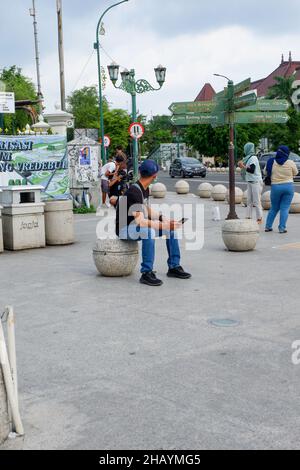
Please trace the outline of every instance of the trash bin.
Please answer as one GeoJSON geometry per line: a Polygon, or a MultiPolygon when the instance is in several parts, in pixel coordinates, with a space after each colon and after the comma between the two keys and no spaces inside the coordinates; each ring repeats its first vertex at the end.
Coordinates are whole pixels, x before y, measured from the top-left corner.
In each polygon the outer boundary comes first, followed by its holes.
{"type": "Polygon", "coordinates": [[[2,209],[3,240],[5,249],[12,250],[20,250],[45,247],[45,232],[44,209],[45,204],[41,202],[41,190],[45,188],[41,186],[11,186],[2,188],[2,193],[0,194],[2,209]]]}
{"type": "Polygon", "coordinates": [[[45,219],[46,241],[46,245],[65,245],[74,243],[74,227],[73,206],[73,202],[70,200],[54,200],[50,201],[46,201],[45,206],[45,219]]]}

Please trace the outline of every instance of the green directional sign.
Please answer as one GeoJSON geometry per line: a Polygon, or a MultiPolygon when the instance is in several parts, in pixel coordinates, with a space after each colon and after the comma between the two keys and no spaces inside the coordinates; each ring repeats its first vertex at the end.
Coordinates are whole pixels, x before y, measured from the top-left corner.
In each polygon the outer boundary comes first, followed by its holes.
{"type": "Polygon", "coordinates": [[[286,124],[290,117],[286,113],[274,112],[236,112],[234,116],[234,122],[237,124],[265,123],[268,124],[275,123],[286,124]]]}
{"type": "Polygon", "coordinates": [[[172,113],[176,115],[180,114],[197,113],[210,113],[213,109],[214,105],[212,101],[208,101],[200,102],[194,101],[196,102],[184,102],[172,103],[169,109],[172,113]]]}
{"type": "Polygon", "coordinates": [[[225,114],[220,113],[213,115],[215,114],[210,114],[206,113],[208,114],[195,114],[191,116],[187,114],[188,115],[174,115],[171,117],[171,121],[174,125],[183,126],[200,124],[223,125],[225,124],[225,114]]]}
{"type": "Polygon", "coordinates": [[[251,85],[251,78],[249,78],[239,83],[234,86],[234,95],[239,94],[249,89],[251,85]]]}
{"type": "Polygon", "coordinates": [[[255,104],[257,101],[257,96],[255,92],[237,97],[234,98],[234,105],[235,109],[243,108],[246,106],[248,107],[244,109],[249,109],[249,105],[255,105],[255,104]]]}
{"type": "Polygon", "coordinates": [[[243,110],[242,110],[238,112],[247,111],[245,112],[252,111],[284,111],[288,110],[289,106],[289,105],[288,101],[283,99],[281,100],[272,99],[268,100],[264,99],[258,99],[255,105],[249,106],[243,110]]]}

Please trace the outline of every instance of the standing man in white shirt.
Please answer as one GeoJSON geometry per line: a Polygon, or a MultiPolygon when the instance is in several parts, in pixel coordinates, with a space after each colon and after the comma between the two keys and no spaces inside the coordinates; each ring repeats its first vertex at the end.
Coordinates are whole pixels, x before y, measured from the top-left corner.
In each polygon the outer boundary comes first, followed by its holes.
{"type": "Polygon", "coordinates": [[[102,205],[108,207],[110,207],[109,196],[109,178],[113,176],[116,170],[116,164],[111,160],[101,168],[101,172],[100,175],[101,179],[102,201],[102,205]]]}

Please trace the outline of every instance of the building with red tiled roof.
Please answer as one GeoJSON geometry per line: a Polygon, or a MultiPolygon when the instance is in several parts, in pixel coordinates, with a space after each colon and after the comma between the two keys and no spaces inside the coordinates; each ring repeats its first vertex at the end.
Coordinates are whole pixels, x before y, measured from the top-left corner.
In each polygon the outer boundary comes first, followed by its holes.
{"type": "MultiPolygon", "coordinates": [[[[284,61],[284,56],[282,56],[282,60],[280,65],[269,75],[265,78],[252,82],[251,89],[256,89],[258,97],[265,97],[267,94],[269,89],[276,84],[275,77],[287,78],[295,74],[295,79],[300,80],[300,61],[293,61],[291,52],[290,52],[288,61],[284,61]]],[[[216,93],[215,92],[211,85],[207,83],[202,89],[197,97],[195,101],[208,101],[212,100],[216,93]]]]}
{"type": "Polygon", "coordinates": [[[207,83],[206,83],[200,92],[195,100],[196,101],[212,101],[216,93],[211,84],[207,83]]]}

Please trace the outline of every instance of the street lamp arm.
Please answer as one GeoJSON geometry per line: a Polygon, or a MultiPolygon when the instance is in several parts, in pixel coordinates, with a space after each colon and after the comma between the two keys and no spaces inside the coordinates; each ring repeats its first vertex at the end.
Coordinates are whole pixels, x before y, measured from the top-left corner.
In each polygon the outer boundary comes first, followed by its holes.
{"type": "Polygon", "coordinates": [[[105,10],[101,16],[98,22],[96,32],[96,40],[98,44],[99,42],[99,32],[100,26],[104,17],[108,11],[109,11],[113,8],[119,5],[129,1],[130,0],[122,0],[112,5],[105,10]]]}

